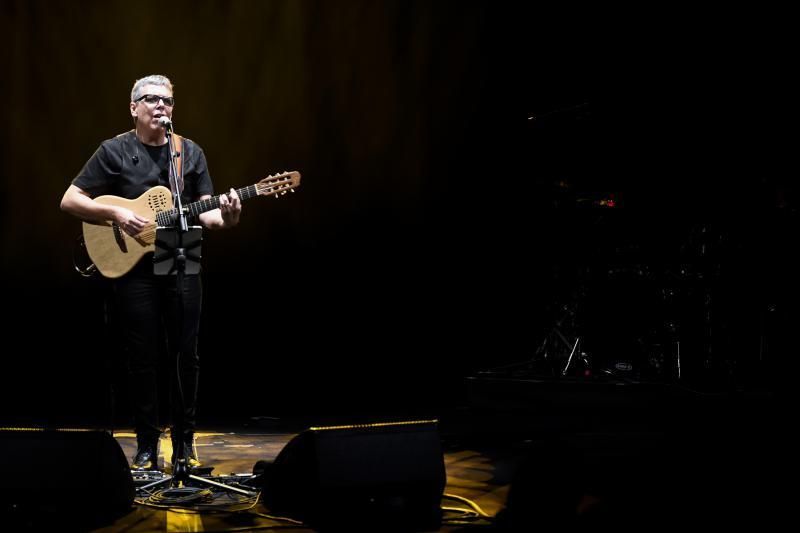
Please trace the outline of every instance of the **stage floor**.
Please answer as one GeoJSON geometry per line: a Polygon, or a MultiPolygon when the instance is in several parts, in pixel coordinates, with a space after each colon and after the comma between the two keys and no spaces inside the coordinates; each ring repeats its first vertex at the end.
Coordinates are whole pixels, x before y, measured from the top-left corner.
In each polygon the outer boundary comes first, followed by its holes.
{"type": "MultiPolygon", "coordinates": [[[[749,521],[763,530],[786,519],[785,511],[792,508],[782,488],[794,467],[792,411],[782,395],[742,392],[712,394],[640,383],[618,383],[489,378],[470,379],[470,401],[439,415],[438,433],[446,472],[446,485],[441,507],[470,510],[468,502],[476,504],[488,518],[454,523],[457,511],[447,511],[442,526],[432,531],[529,531],[628,525],[644,528],[686,524],[740,524],[749,521]]],[[[252,419],[251,423],[201,426],[196,435],[198,454],[205,467],[213,467],[210,480],[247,479],[258,461],[273,461],[294,437],[311,425],[333,425],[335,417],[316,424],[300,421],[252,419]]],[[[260,501],[250,506],[242,504],[233,509],[194,513],[178,508],[166,510],[138,504],[127,514],[90,531],[110,532],[233,531],[315,531],[302,525],[269,517],[270,510],[260,501]]],[[[116,429],[113,435],[130,463],[136,451],[136,438],[130,429],[116,429]]],[[[172,449],[168,434],[160,442],[159,466],[169,466],[172,449]]],[[[58,498],[74,498],[76,509],[92,505],[91,494],[59,494],[58,498]]],[[[57,516],[38,529],[65,530],[57,516]]],[[[383,523],[370,531],[387,531],[383,523]]],[[[382,421],[398,420],[395,413],[382,421]]],[[[398,417],[409,421],[421,417],[398,417]]]]}
{"type": "MultiPolygon", "coordinates": [[[[238,474],[250,474],[258,460],[272,461],[296,433],[245,428],[201,428],[196,435],[197,452],[204,465],[213,467],[210,479],[238,474]]],[[[495,516],[504,506],[509,488],[511,470],[506,463],[511,457],[503,458],[492,452],[460,447],[443,451],[447,478],[445,493],[467,498],[477,504],[488,515],[495,516]]],[[[279,520],[273,520],[257,515],[270,513],[260,501],[253,509],[234,520],[226,513],[211,513],[191,514],[178,510],[161,510],[139,505],[129,514],[118,519],[114,523],[94,531],[105,532],[127,531],[132,533],[150,531],[240,531],[254,529],[268,531],[286,529],[289,525],[293,531],[314,531],[279,520]]],[[[135,434],[128,430],[118,430],[114,434],[130,463],[136,450],[135,434]]],[[[163,436],[160,443],[159,466],[169,465],[172,450],[170,437],[163,436]]],[[[470,508],[459,500],[444,498],[442,506],[470,508]]],[[[438,531],[456,531],[464,527],[443,525],[438,531]]]]}

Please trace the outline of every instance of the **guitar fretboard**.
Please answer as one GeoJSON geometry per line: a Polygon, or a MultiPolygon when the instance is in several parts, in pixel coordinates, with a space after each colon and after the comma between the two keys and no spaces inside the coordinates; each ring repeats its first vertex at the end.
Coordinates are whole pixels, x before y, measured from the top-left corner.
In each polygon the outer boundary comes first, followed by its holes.
{"type": "MultiPolygon", "coordinates": [[[[220,207],[220,194],[207,199],[194,202],[184,205],[184,210],[195,217],[203,213],[220,207]]],[[[178,208],[174,208],[159,212],[155,215],[158,226],[172,226],[178,214],[178,208]]],[[[258,196],[256,184],[241,188],[235,190],[241,201],[244,201],[252,198],[258,196]]]]}

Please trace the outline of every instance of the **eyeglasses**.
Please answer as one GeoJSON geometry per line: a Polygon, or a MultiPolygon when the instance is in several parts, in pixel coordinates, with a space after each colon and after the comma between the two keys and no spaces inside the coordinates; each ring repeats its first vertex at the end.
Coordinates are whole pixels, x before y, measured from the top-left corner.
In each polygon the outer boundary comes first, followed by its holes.
{"type": "Polygon", "coordinates": [[[175,102],[174,97],[169,97],[158,95],[150,94],[146,94],[136,99],[135,102],[138,102],[143,100],[148,104],[157,104],[161,99],[165,105],[169,107],[173,107],[175,102]]]}

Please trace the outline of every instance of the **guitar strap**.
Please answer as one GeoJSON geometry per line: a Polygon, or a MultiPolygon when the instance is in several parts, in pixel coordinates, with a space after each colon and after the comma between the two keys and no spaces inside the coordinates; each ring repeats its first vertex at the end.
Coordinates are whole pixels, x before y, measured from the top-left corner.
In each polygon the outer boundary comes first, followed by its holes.
{"type": "MultiPolygon", "coordinates": [[[[182,147],[183,143],[182,137],[176,134],[173,134],[173,140],[177,159],[175,167],[178,175],[174,182],[178,184],[178,189],[181,193],[184,188],[183,174],[184,164],[184,156],[182,147]]],[[[173,195],[179,194],[174,189],[173,180],[170,180],[170,185],[173,195]]],[[[170,177],[172,173],[172,167],[170,164],[170,177]]]]}

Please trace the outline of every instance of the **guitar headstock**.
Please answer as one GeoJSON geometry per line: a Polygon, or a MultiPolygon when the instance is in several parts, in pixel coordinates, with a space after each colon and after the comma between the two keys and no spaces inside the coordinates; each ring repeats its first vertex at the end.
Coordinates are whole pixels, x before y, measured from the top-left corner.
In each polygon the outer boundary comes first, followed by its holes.
{"type": "Polygon", "coordinates": [[[299,186],[301,176],[299,172],[295,171],[287,171],[277,174],[268,176],[258,182],[255,186],[258,195],[275,195],[276,197],[290,191],[299,186]]]}

